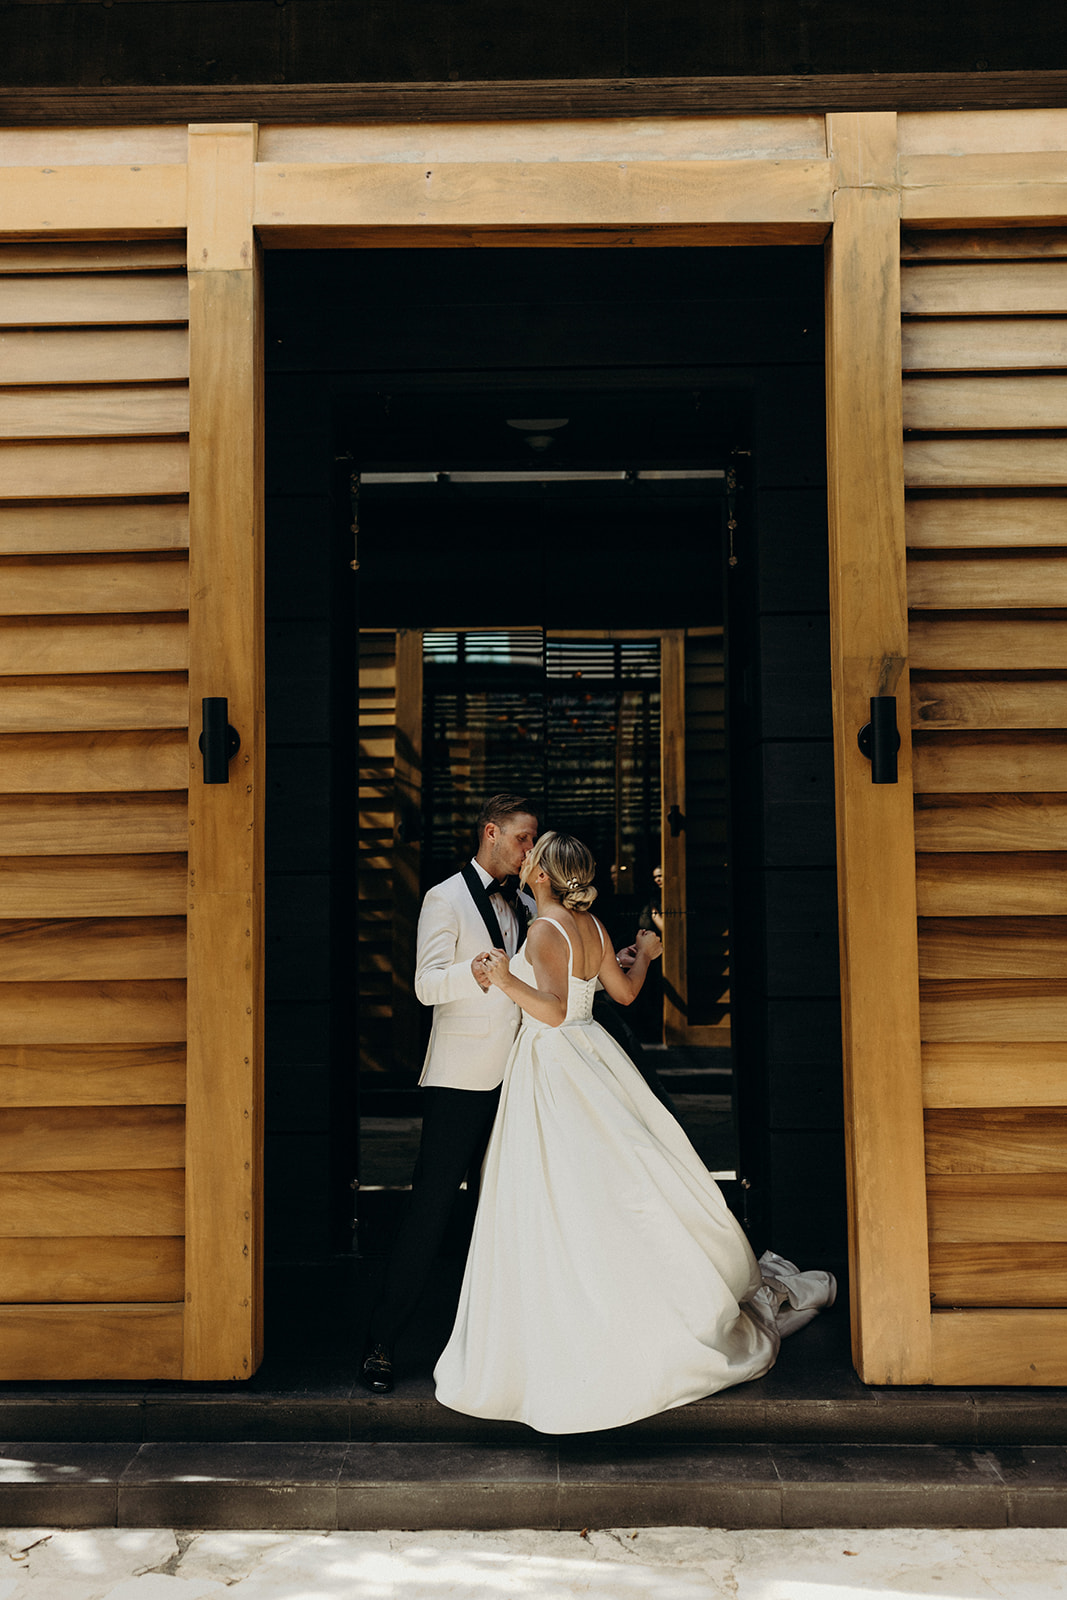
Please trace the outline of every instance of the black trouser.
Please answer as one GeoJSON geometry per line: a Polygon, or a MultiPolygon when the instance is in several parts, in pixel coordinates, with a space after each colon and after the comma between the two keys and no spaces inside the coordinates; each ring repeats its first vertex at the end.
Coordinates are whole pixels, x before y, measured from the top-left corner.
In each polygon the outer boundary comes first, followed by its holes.
{"type": "Polygon", "coordinates": [[[422,1128],[420,1148],[413,1175],[409,1209],[399,1229],[389,1260],[383,1292],[370,1319],[369,1340],[390,1347],[415,1309],[441,1244],[461,1182],[469,1174],[474,1182],[480,1169],[500,1097],[500,1087],[487,1091],[429,1087],[422,1090],[422,1128]]]}

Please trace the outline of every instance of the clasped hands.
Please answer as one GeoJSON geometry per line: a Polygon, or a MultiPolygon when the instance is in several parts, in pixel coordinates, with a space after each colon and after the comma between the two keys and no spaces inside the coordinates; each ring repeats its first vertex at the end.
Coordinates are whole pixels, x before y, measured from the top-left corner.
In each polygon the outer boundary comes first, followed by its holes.
{"type": "Polygon", "coordinates": [[[480,954],[474,958],[471,964],[472,973],[481,990],[488,992],[490,988],[508,975],[510,969],[508,956],[503,950],[495,949],[480,954]]]}

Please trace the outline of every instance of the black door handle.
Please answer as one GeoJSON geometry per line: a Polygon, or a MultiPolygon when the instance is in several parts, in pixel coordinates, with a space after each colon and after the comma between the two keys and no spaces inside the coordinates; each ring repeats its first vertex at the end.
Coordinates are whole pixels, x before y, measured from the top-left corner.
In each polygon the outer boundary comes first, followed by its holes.
{"type": "Polygon", "coordinates": [[[226,697],[209,697],[202,700],[202,732],[197,743],[203,757],[203,780],[205,784],[227,783],[229,778],[228,764],[240,747],[240,738],[237,732],[228,722],[228,702],[226,697]]]}
{"type": "Polygon", "coordinates": [[[897,756],[901,742],[896,720],[896,696],[873,696],[870,700],[870,720],[858,733],[858,744],[861,751],[871,762],[873,784],[894,784],[898,781],[897,756]]]}

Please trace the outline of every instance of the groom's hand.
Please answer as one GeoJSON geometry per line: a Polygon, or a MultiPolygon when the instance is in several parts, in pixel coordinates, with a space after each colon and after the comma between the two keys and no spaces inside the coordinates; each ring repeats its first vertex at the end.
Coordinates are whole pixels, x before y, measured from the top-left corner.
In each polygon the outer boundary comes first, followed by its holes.
{"type": "Polygon", "coordinates": [[[488,992],[491,986],[488,975],[488,970],[486,964],[489,952],[482,952],[471,961],[472,974],[483,992],[488,992]]]}

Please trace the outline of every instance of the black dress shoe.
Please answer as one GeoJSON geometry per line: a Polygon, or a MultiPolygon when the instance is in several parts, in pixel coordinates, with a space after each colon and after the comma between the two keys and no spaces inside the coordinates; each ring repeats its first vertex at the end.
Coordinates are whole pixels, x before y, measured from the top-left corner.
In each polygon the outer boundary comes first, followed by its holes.
{"type": "Polygon", "coordinates": [[[374,1393],[385,1394],[392,1392],[394,1387],[393,1368],[391,1352],[384,1344],[376,1343],[368,1347],[360,1367],[360,1377],[364,1385],[374,1393]]]}

